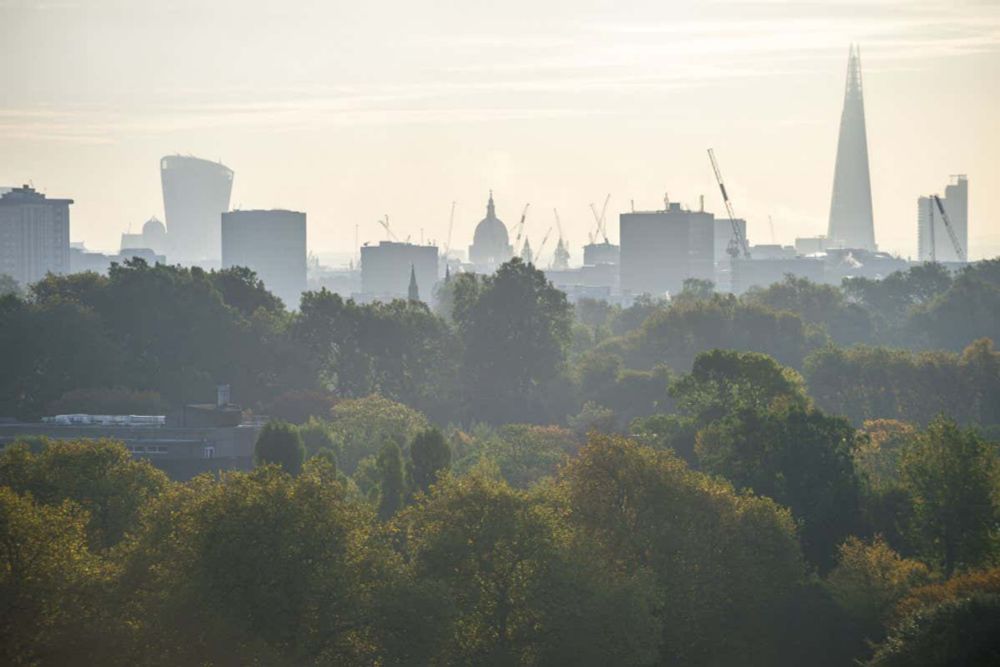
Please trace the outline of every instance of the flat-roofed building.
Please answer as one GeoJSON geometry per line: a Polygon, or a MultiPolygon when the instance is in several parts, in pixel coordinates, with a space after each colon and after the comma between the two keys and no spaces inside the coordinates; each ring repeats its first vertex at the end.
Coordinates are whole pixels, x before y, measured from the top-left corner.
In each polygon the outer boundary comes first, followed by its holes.
{"type": "Polygon", "coordinates": [[[50,199],[27,184],[19,188],[14,188],[0,196],[0,273],[11,277],[23,286],[39,281],[48,273],[61,274],[70,272],[70,229],[69,206],[74,201],[70,199],[50,199]]]}
{"type": "Polygon", "coordinates": [[[221,217],[222,243],[222,265],[224,269],[240,266],[253,270],[271,292],[283,300],[288,309],[298,309],[301,294],[307,287],[307,222],[305,213],[286,210],[238,210],[223,213],[221,217]]]}
{"type": "Polygon", "coordinates": [[[411,274],[415,277],[416,285],[421,302],[431,302],[438,279],[439,266],[438,262],[439,252],[437,246],[387,241],[383,241],[376,245],[365,246],[361,248],[361,289],[360,300],[368,302],[408,298],[411,274]]]}
{"type": "Polygon", "coordinates": [[[645,293],[656,296],[679,293],[686,278],[714,280],[715,220],[711,213],[685,210],[679,203],[672,202],[666,210],[658,211],[624,213],[620,215],[620,288],[624,294],[636,295],[645,293]]]}

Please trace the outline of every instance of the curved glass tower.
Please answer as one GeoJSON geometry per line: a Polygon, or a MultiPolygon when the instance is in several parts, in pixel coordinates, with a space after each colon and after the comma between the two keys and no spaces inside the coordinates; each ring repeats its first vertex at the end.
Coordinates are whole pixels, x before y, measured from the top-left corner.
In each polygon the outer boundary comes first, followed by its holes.
{"type": "Polygon", "coordinates": [[[234,171],[219,163],[189,156],[174,155],[162,158],[160,163],[165,216],[170,250],[169,260],[187,263],[203,261],[218,263],[221,259],[221,214],[229,209],[234,171]]]}

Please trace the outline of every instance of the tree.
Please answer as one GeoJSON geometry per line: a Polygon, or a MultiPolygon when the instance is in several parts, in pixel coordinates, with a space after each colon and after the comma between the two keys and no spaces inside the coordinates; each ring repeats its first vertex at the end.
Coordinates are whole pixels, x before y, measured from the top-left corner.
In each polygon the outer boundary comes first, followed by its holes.
{"type": "Polygon", "coordinates": [[[867,664],[871,667],[908,667],[915,664],[924,667],[949,667],[955,665],[994,665],[1000,662],[1000,594],[981,594],[949,601],[918,611],[895,627],[887,640],[877,648],[875,655],[867,664]]]}
{"type": "Polygon", "coordinates": [[[684,375],[670,384],[670,394],[677,400],[680,413],[693,417],[702,427],[740,410],[765,410],[780,404],[807,407],[809,403],[802,377],[794,370],[782,366],[769,356],[754,352],[742,352],[726,350],[714,350],[701,353],[696,357],[690,374],[684,375]]]}
{"type": "Polygon", "coordinates": [[[300,475],[292,477],[270,466],[247,473],[227,473],[217,480],[204,476],[173,488],[149,507],[141,529],[124,558],[122,581],[127,588],[134,643],[122,663],[137,661],[152,665],[212,664],[378,664],[378,649],[372,645],[373,600],[397,582],[390,554],[369,536],[366,511],[345,501],[343,489],[327,466],[308,464],[300,475]]]}
{"type": "Polygon", "coordinates": [[[411,463],[409,471],[411,480],[415,491],[427,492],[431,484],[435,482],[440,473],[447,470],[451,462],[451,451],[441,431],[435,427],[420,432],[414,438],[410,446],[410,453],[411,463]]]}
{"type": "Polygon", "coordinates": [[[541,420],[546,417],[544,386],[562,372],[570,339],[572,315],[564,293],[553,287],[542,272],[516,258],[485,279],[479,289],[455,291],[454,315],[464,347],[463,375],[466,381],[465,394],[470,417],[492,423],[541,420]]]}
{"type": "Polygon", "coordinates": [[[974,567],[986,561],[994,552],[996,545],[994,531],[999,516],[997,495],[998,456],[994,448],[983,440],[974,429],[961,429],[951,418],[939,417],[905,447],[902,454],[901,475],[903,485],[912,498],[914,509],[911,537],[922,556],[950,573],[961,567],[974,567]]]}
{"type": "Polygon", "coordinates": [[[468,476],[445,476],[429,494],[399,514],[394,524],[418,579],[441,584],[456,612],[448,637],[433,663],[498,665],[545,664],[599,665],[618,664],[649,664],[655,656],[658,628],[653,611],[657,605],[644,574],[630,573],[619,575],[599,569],[599,564],[590,560],[586,543],[574,539],[558,521],[561,510],[542,497],[513,489],[480,470],[468,476]]]}
{"type": "Polygon", "coordinates": [[[334,407],[329,425],[331,435],[340,445],[338,456],[339,467],[347,474],[353,474],[360,461],[369,456],[376,456],[382,444],[392,441],[402,449],[407,446],[418,433],[430,426],[426,416],[411,408],[377,395],[363,398],[341,401],[334,407]]]}
{"type": "Polygon", "coordinates": [[[379,491],[378,514],[379,518],[385,521],[391,518],[402,506],[405,493],[405,482],[403,472],[402,454],[398,445],[390,441],[385,444],[379,452],[376,461],[376,465],[379,477],[379,491]]]}
{"type": "Polygon", "coordinates": [[[0,486],[0,662],[7,665],[65,664],[99,664],[109,656],[98,656],[101,635],[100,626],[96,621],[97,607],[108,602],[98,595],[107,575],[105,569],[87,547],[87,513],[69,499],[56,504],[35,503],[30,494],[19,494],[7,486],[0,486]]]}
{"type": "Polygon", "coordinates": [[[742,303],[733,296],[716,294],[709,300],[683,300],[672,304],[666,310],[657,310],[647,318],[638,331],[627,343],[628,353],[625,360],[632,368],[650,368],[659,363],[679,371],[690,367],[698,353],[714,349],[751,350],[767,354],[786,366],[799,367],[808,353],[825,342],[825,334],[806,325],[797,314],[776,311],[761,305],[742,303]]]}
{"type": "Polygon", "coordinates": [[[884,630],[897,603],[907,595],[911,589],[927,583],[930,578],[930,572],[926,565],[917,561],[901,558],[880,536],[868,543],[851,536],[839,547],[837,564],[827,577],[826,585],[839,605],[846,610],[857,625],[859,637],[869,643],[881,641],[884,637],[884,630]]]}
{"type": "Polygon", "coordinates": [[[833,286],[814,283],[808,279],[787,274],[784,279],[765,288],[753,287],[743,297],[744,301],[765,306],[777,311],[786,311],[798,314],[805,322],[823,327],[837,344],[848,345],[869,342],[874,334],[874,326],[871,315],[863,306],[848,301],[843,291],[833,286]]]}
{"type": "Polygon", "coordinates": [[[259,309],[274,313],[284,312],[284,306],[281,299],[269,292],[262,281],[253,270],[246,267],[238,266],[210,272],[207,276],[221,295],[224,303],[240,312],[244,316],[249,318],[259,309]]]}
{"type": "Polygon", "coordinates": [[[650,571],[657,596],[662,602],[659,664],[795,664],[796,644],[789,641],[783,624],[793,622],[791,608],[805,581],[806,571],[790,514],[769,499],[736,492],[727,483],[690,470],[682,461],[670,453],[655,451],[618,436],[596,436],[561,471],[559,480],[569,508],[568,523],[581,531],[582,537],[610,575],[623,571],[650,571]]]}
{"type": "Polygon", "coordinates": [[[1000,341],[1000,286],[976,279],[972,274],[963,274],[954,281],[948,290],[913,311],[909,324],[910,329],[925,337],[932,347],[959,351],[976,339],[985,337],[1000,341]]]}
{"type": "Polygon", "coordinates": [[[723,476],[739,488],[751,489],[789,507],[800,525],[804,553],[811,562],[826,570],[832,565],[836,546],[857,529],[859,524],[859,483],[853,467],[852,453],[856,435],[854,429],[845,420],[798,406],[784,406],[770,410],[744,410],[702,429],[697,436],[696,453],[702,468],[709,473],[723,476]]]}
{"type": "Polygon", "coordinates": [[[120,442],[79,440],[75,441],[46,441],[36,453],[25,444],[10,445],[0,453],[0,484],[23,494],[29,494],[39,503],[56,507],[69,499],[88,512],[86,523],[88,542],[93,550],[103,552],[118,544],[126,534],[136,527],[143,508],[170,486],[166,475],[148,462],[134,459],[120,442]]]}
{"type": "Polygon", "coordinates": [[[6,274],[0,274],[0,297],[4,297],[10,295],[17,297],[23,296],[23,291],[19,283],[12,277],[6,274]]]}
{"type": "Polygon", "coordinates": [[[255,460],[258,465],[275,464],[291,475],[296,475],[301,472],[305,454],[305,447],[301,436],[297,427],[286,422],[276,421],[271,421],[264,426],[258,436],[255,446],[255,460]]]}

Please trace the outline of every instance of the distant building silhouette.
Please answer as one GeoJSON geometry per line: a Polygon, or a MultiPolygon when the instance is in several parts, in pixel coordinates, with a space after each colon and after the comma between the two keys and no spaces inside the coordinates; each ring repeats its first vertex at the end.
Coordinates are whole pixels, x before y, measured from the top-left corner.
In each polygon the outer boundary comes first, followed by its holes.
{"type": "Polygon", "coordinates": [[[605,264],[618,265],[620,261],[620,247],[607,241],[601,242],[593,242],[588,244],[583,247],[583,264],[586,266],[596,266],[605,264]]]}
{"type": "Polygon", "coordinates": [[[70,235],[69,206],[74,201],[70,199],[50,199],[27,185],[9,190],[0,197],[0,274],[9,275],[24,287],[43,278],[48,273],[61,274],[70,272],[70,235]]]}
{"type": "Polygon", "coordinates": [[[411,268],[410,279],[408,289],[408,300],[413,301],[420,301],[419,289],[416,277],[414,264],[411,264],[411,268]]]}
{"type": "Polygon", "coordinates": [[[410,287],[418,287],[426,295],[433,295],[433,289],[438,280],[438,248],[434,246],[388,241],[382,241],[377,245],[361,247],[361,292],[358,296],[359,300],[366,302],[410,298],[410,287]]]}
{"type": "Polygon", "coordinates": [[[841,118],[828,232],[827,236],[833,241],[842,244],[846,247],[876,251],[875,243],[868,153],[859,49],[853,45],[850,50],[844,104],[841,118]]]}
{"type": "MultiPolygon", "coordinates": [[[[956,262],[961,260],[954,247],[945,225],[944,220],[931,197],[919,197],[918,202],[918,257],[920,261],[956,262]]],[[[952,227],[966,258],[969,256],[968,235],[968,181],[965,175],[953,176],[953,182],[946,187],[944,196],[941,201],[952,227]]]]}
{"type": "Polygon", "coordinates": [[[301,293],[306,289],[307,275],[307,234],[305,213],[286,210],[238,210],[222,213],[221,221],[222,267],[227,268],[241,266],[253,269],[270,291],[282,299],[288,309],[298,309],[301,293]]]}
{"type": "Polygon", "coordinates": [[[667,293],[676,294],[681,290],[685,279],[692,278],[715,280],[715,222],[713,214],[683,209],[679,203],[671,202],[666,210],[660,211],[624,213],[620,215],[620,287],[623,293],[637,295],[645,293],[657,296],[667,293]]]}
{"type": "Polygon", "coordinates": [[[148,249],[157,254],[165,255],[167,250],[167,235],[166,228],[162,222],[154,216],[143,224],[141,233],[122,233],[120,249],[122,251],[137,249],[148,249]]]}
{"type": "Polygon", "coordinates": [[[167,230],[169,237],[171,258],[186,263],[208,260],[217,262],[221,255],[220,214],[229,210],[234,171],[219,163],[189,156],[173,155],[161,159],[161,179],[167,230]]]}
{"type": "Polygon", "coordinates": [[[513,255],[513,248],[509,241],[508,231],[503,222],[496,217],[493,195],[491,190],[488,202],[486,217],[479,222],[475,230],[473,243],[469,248],[469,260],[477,272],[484,273],[493,273],[497,267],[511,259],[513,255]]]}

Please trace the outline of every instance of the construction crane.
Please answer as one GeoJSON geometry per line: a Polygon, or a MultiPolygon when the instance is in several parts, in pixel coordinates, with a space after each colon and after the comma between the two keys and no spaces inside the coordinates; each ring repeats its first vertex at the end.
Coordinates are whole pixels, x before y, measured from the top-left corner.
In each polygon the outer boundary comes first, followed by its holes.
{"type": "Polygon", "coordinates": [[[550,237],[553,228],[549,227],[544,236],[537,250],[534,254],[536,260],[535,265],[538,266],[541,264],[541,259],[543,251],[547,242],[550,237]]]}
{"type": "Polygon", "coordinates": [[[389,238],[394,241],[398,242],[398,238],[395,234],[390,227],[389,222],[389,218],[388,214],[385,214],[384,219],[379,219],[378,222],[385,230],[389,238]]]}
{"type": "MultiPolygon", "coordinates": [[[[967,262],[965,252],[952,226],[949,218],[939,197],[936,194],[932,196],[935,203],[944,223],[945,227],[955,251],[957,258],[962,262],[967,262]]],[[[933,217],[930,222],[933,224],[933,217]]]]}
{"type": "Polygon", "coordinates": [[[450,246],[452,235],[454,220],[456,203],[457,202],[453,201],[451,207],[448,232],[443,254],[446,258],[451,247],[450,246]]]}
{"type": "Polygon", "coordinates": [[[742,254],[745,259],[750,259],[750,254],[749,247],[742,231],[737,224],[735,216],[713,149],[709,147],[708,152],[714,173],[722,195],[729,220],[731,224],[733,236],[727,248],[727,253],[734,259],[742,254]]]}
{"type": "Polygon", "coordinates": [[[519,222],[517,224],[514,228],[515,238],[514,244],[515,246],[521,241],[523,234],[527,213],[531,203],[526,203],[522,211],[519,222]]]}
{"type": "Polygon", "coordinates": [[[600,214],[597,213],[596,207],[593,203],[589,204],[597,225],[596,234],[591,234],[590,237],[591,243],[596,242],[603,238],[604,243],[608,243],[608,240],[604,223],[607,207],[611,196],[609,192],[606,197],[600,214]]]}

